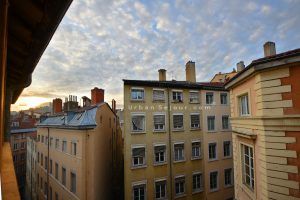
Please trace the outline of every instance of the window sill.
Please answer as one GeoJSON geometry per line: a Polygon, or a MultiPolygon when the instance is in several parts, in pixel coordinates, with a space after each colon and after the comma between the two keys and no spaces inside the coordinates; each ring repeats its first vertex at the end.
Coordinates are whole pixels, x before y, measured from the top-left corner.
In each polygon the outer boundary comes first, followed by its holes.
{"type": "Polygon", "coordinates": [[[131,166],[132,171],[133,170],[136,169],[140,169],[147,168],[147,165],[144,165],[140,166],[131,166]]]}
{"type": "Polygon", "coordinates": [[[230,129],[222,129],[221,132],[230,132],[232,130],[230,129]]]}
{"type": "Polygon", "coordinates": [[[225,157],[224,155],[223,160],[232,159],[232,155],[228,156],[225,157]]]}
{"type": "Polygon", "coordinates": [[[235,185],[231,184],[229,185],[224,185],[224,188],[231,188],[235,185]]]}
{"type": "Polygon", "coordinates": [[[184,129],[172,129],[172,132],[184,132],[184,129]]]}
{"type": "Polygon", "coordinates": [[[209,159],[208,162],[212,162],[217,161],[219,160],[216,158],[214,159],[209,159]]]}
{"type": "Polygon", "coordinates": [[[153,130],[153,133],[166,133],[166,130],[153,130]]]}
{"type": "Polygon", "coordinates": [[[203,189],[197,189],[199,190],[194,190],[192,193],[193,195],[196,194],[203,192],[203,189]]]}
{"type": "Polygon", "coordinates": [[[167,161],[160,163],[154,163],[153,166],[162,166],[167,165],[167,161]]]}
{"type": "Polygon", "coordinates": [[[215,188],[217,189],[210,189],[209,192],[211,193],[219,191],[219,188],[215,188]]]}
{"type": "Polygon", "coordinates": [[[178,104],[176,103],[183,104],[183,101],[171,101],[171,103],[178,104]]]}
{"type": "Polygon", "coordinates": [[[129,101],[134,102],[145,102],[145,100],[143,99],[132,99],[129,101]]]}
{"type": "Polygon", "coordinates": [[[189,104],[200,104],[200,102],[189,102],[189,104]]]}
{"type": "Polygon", "coordinates": [[[166,101],[164,100],[152,100],[153,103],[164,103],[166,101]]]}
{"type": "Polygon", "coordinates": [[[217,131],[215,130],[209,130],[206,132],[211,133],[217,133],[217,131]]]}
{"type": "Polygon", "coordinates": [[[184,160],[179,160],[175,161],[174,159],[173,163],[181,163],[186,162],[185,158],[184,160]]]}
{"type": "Polygon", "coordinates": [[[192,157],[191,160],[193,161],[197,160],[201,160],[202,159],[201,155],[200,157],[192,157]]]}
{"type": "Polygon", "coordinates": [[[142,132],[131,132],[132,136],[133,135],[146,134],[146,132],[144,131],[142,132]]]}
{"type": "Polygon", "coordinates": [[[199,128],[190,128],[190,131],[200,131],[201,130],[200,126],[199,128]]]}

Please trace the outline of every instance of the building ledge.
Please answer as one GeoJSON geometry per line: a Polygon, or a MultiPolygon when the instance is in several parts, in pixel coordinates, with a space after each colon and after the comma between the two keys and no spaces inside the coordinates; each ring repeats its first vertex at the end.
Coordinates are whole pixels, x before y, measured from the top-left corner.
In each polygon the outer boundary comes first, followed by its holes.
{"type": "Polygon", "coordinates": [[[20,200],[20,196],[15,172],[14,170],[14,166],[12,156],[10,145],[8,142],[5,142],[2,148],[1,159],[1,181],[2,199],[5,200],[20,200]]]}

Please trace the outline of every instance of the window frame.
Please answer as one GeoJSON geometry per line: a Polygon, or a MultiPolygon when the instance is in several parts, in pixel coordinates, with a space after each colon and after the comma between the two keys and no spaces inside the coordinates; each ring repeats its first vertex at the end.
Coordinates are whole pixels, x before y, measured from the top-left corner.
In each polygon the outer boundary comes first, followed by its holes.
{"type": "Polygon", "coordinates": [[[214,115],[208,115],[207,118],[207,131],[210,132],[216,132],[216,116],[214,115]],[[210,125],[209,127],[209,118],[213,118],[214,120],[213,119],[214,124],[213,129],[209,129],[210,125]]]}
{"type": "Polygon", "coordinates": [[[209,142],[208,145],[208,161],[211,162],[209,161],[214,161],[218,160],[218,155],[217,146],[217,142],[209,142]],[[215,158],[210,158],[210,146],[211,144],[215,144],[215,158]]]}
{"type": "MultiPolygon", "coordinates": [[[[243,185],[244,185],[253,192],[255,189],[256,184],[255,181],[255,168],[254,164],[255,160],[254,153],[254,147],[251,145],[243,143],[241,143],[241,155],[242,163],[241,161],[242,169],[242,181],[243,185]],[[248,174],[246,174],[245,165],[245,151],[244,147],[248,147],[250,149],[248,150],[252,149],[252,162],[253,166],[251,167],[250,165],[251,163],[250,156],[249,157],[249,173],[250,183],[248,184],[246,180],[246,176],[244,176],[248,174]],[[253,174],[252,175],[251,169],[252,168],[253,172],[253,174]],[[253,181],[253,186],[252,183],[252,179],[253,181]]],[[[250,152],[249,150],[249,155],[250,155],[250,152]]]]}
{"type": "Polygon", "coordinates": [[[247,117],[250,116],[251,112],[250,105],[249,94],[248,92],[243,94],[242,94],[238,96],[238,104],[239,112],[239,116],[243,117],[247,117]],[[243,112],[243,107],[242,109],[243,104],[242,100],[244,97],[248,97],[246,98],[247,100],[247,112],[245,115],[243,112]]]}
{"type": "Polygon", "coordinates": [[[184,114],[182,113],[173,113],[172,116],[172,126],[173,124],[172,129],[174,131],[183,131],[184,129],[184,114]],[[175,126],[174,121],[174,116],[182,116],[182,127],[180,128],[176,127],[175,129],[174,124],[175,126]]]}
{"type": "Polygon", "coordinates": [[[194,104],[199,104],[200,102],[200,95],[199,91],[198,91],[193,90],[189,91],[189,103],[194,104]],[[198,96],[197,101],[192,101],[193,98],[191,98],[191,93],[195,93],[193,94],[197,93],[196,97],[197,95],[197,98],[198,96]]]}
{"type": "Polygon", "coordinates": [[[141,168],[147,167],[147,154],[146,145],[144,144],[140,145],[132,145],[131,148],[131,167],[132,169],[141,168]],[[144,148],[145,154],[143,159],[143,163],[141,164],[134,165],[133,149],[137,149],[138,148],[144,148]]]}
{"type": "Polygon", "coordinates": [[[164,143],[156,143],[158,144],[154,144],[153,147],[153,157],[154,165],[156,165],[154,166],[161,165],[167,164],[167,145],[164,143]],[[165,148],[164,157],[164,161],[160,162],[157,162],[156,160],[156,156],[155,147],[159,147],[157,146],[164,146],[165,148]]]}
{"type": "Polygon", "coordinates": [[[133,182],[131,187],[132,197],[133,200],[135,199],[134,196],[134,188],[136,187],[143,186],[144,188],[144,200],[147,200],[147,180],[142,180],[144,181],[133,182]]]}
{"type": "MultiPolygon", "coordinates": [[[[154,182],[154,199],[159,200],[161,200],[168,199],[168,195],[166,194],[168,194],[167,187],[167,178],[157,178],[159,179],[155,179],[154,182]],[[165,184],[165,195],[166,196],[162,197],[157,198],[156,195],[157,194],[156,187],[158,182],[164,182],[165,184]]],[[[161,194],[161,191],[160,192],[161,194]]]]}
{"type": "Polygon", "coordinates": [[[176,163],[180,162],[184,162],[186,161],[185,150],[185,146],[184,142],[174,142],[173,145],[173,162],[176,163]],[[180,145],[183,144],[183,150],[182,154],[183,158],[179,160],[176,160],[175,145],[180,145]]]}
{"type": "Polygon", "coordinates": [[[229,140],[224,140],[223,143],[223,157],[226,158],[231,158],[232,156],[232,148],[231,150],[232,142],[229,140]],[[229,155],[227,156],[225,156],[225,148],[224,150],[225,146],[224,144],[227,142],[229,142],[229,155]]]}
{"type": "Polygon", "coordinates": [[[202,158],[201,145],[201,140],[192,140],[191,145],[191,149],[192,151],[191,156],[191,160],[197,160],[202,158]],[[198,146],[199,150],[199,156],[193,156],[193,143],[199,143],[199,148],[198,146]]]}
{"type": "Polygon", "coordinates": [[[186,179],[185,175],[178,175],[174,177],[174,190],[175,198],[185,196],[186,194],[186,179]],[[184,179],[183,188],[183,192],[179,193],[176,192],[176,179],[182,179],[182,178],[184,179]]]}
{"type": "Polygon", "coordinates": [[[133,112],[135,113],[131,113],[131,119],[130,117],[131,123],[131,133],[133,134],[146,133],[146,114],[143,112],[133,112]],[[144,125],[143,130],[133,130],[133,126],[132,119],[134,116],[143,116],[144,118],[144,125]]]}
{"type": "Polygon", "coordinates": [[[234,182],[233,175],[233,168],[225,168],[224,171],[224,185],[225,187],[229,187],[233,186],[233,180],[234,182]],[[230,177],[230,184],[226,184],[226,170],[231,170],[230,177]]]}
{"type": "Polygon", "coordinates": [[[76,194],[77,190],[77,175],[72,169],[70,172],[70,191],[74,194],[76,194]],[[75,175],[75,186],[73,185],[72,180],[72,175],[75,175]]]}
{"type": "Polygon", "coordinates": [[[195,193],[203,192],[204,188],[203,177],[204,179],[203,174],[203,173],[198,171],[197,172],[193,172],[192,177],[192,191],[193,195],[195,193]],[[200,175],[200,188],[194,188],[194,176],[198,176],[196,175],[200,175]]]}
{"type": "Polygon", "coordinates": [[[157,113],[153,113],[153,132],[166,132],[166,114],[164,113],[159,113],[155,112],[157,113]],[[163,129],[156,129],[155,126],[156,125],[155,122],[154,117],[157,116],[164,116],[164,120],[163,129]]]}
{"type": "Polygon", "coordinates": [[[222,130],[226,130],[224,131],[229,130],[230,130],[230,124],[229,119],[229,115],[222,115],[222,126],[222,130]],[[226,118],[227,118],[227,128],[225,127],[224,129],[224,120],[223,119],[226,118]]]}
{"type": "Polygon", "coordinates": [[[196,130],[201,129],[201,120],[200,113],[190,113],[190,127],[192,130],[196,130]],[[196,114],[199,118],[199,122],[198,127],[193,127],[192,124],[192,116],[196,116],[196,114]]]}
{"type": "Polygon", "coordinates": [[[164,102],[166,97],[166,94],[165,89],[155,88],[153,88],[152,93],[152,101],[155,102],[164,102]],[[154,91],[158,91],[163,92],[163,99],[155,99],[154,96],[154,91]]]}
{"type": "Polygon", "coordinates": [[[171,97],[173,103],[183,103],[184,99],[184,97],[183,90],[172,90],[171,93],[172,97],[171,95],[172,99],[171,97]],[[180,94],[181,98],[179,101],[178,96],[179,92],[181,95],[180,94]],[[176,93],[176,97],[174,100],[174,93],[176,93]]]}
{"type": "Polygon", "coordinates": [[[229,105],[228,102],[228,93],[222,92],[220,94],[220,104],[223,105],[229,105]],[[222,96],[225,95],[226,95],[226,104],[222,103],[222,96]]]}
{"type": "Polygon", "coordinates": [[[214,92],[206,92],[205,95],[205,104],[208,105],[214,105],[215,104],[214,97],[214,92]],[[208,103],[208,97],[207,99],[208,94],[212,94],[212,102],[210,103],[208,103]]]}
{"type": "Polygon", "coordinates": [[[214,192],[219,190],[219,174],[218,170],[213,170],[215,171],[210,171],[209,174],[209,190],[210,192],[214,192]],[[211,175],[212,173],[216,173],[217,174],[216,179],[216,188],[211,188],[211,175]]]}
{"type": "Polygon", "coordinates": [[[145,89],[143,88],[136,87],[132,87],[130,90],[130,100],[133,101],[144,101],[145,99],[145,89]],[[143,91],[143,94],[142,99],[134,99],[132,95],[133,90],[138,90],[143,91]]]}

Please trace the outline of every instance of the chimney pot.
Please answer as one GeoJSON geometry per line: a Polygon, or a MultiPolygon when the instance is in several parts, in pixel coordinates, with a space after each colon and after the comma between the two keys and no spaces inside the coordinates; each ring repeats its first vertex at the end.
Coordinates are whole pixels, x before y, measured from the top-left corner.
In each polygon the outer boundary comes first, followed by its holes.
{"type": "Polygon", "coordinates": [[[186,81],[195,83],[196,81],[195,66],[195,62],[191,61],[188,61],[186,64],[186,69],[185,67],[186,75],[186,81]]]}
{"type": "Polygon", "coordinates": [[[244,63],[245,62],[241,61],[236,64],[237,66],[237,72],[238,72],[242,71],[245,67],[244,63]]]}
{"type": "Polygon", "coordinates": [[[158,70],[159,74],[159,81],[166,81],[166,70],[164,69],[160,69],[158,70]]]}
{"type": "Polygon", "coordinates": [[[57,113],[62,112],[62,99],[58,98],[54,99],[53,98],[52,108],[53,114],[57,113]]]}
{"type": "Polygon", "coordinates": [[[276,47],[274,42],[269,41],[267,42],[263,45],[264,51],[264,56],[266,57],[276,55],[276,47]]]}

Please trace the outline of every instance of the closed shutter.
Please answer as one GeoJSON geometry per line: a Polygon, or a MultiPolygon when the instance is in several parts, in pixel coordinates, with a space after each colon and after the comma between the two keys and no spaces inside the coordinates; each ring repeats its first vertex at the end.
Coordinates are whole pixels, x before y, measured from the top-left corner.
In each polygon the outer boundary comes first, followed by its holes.
{"type": "Polygon", "coordinates": [[[163,101],[165,99],[164,95],[164,91],[160,90],[153,90],[153,100],[159,100],[163,101]]]}
{"type": "Polygon", "coordinates": [[[165,122],[165,115],[154,115],[154,124],[163,124],[164,126],[165,122]]]}
{"type": "Polygon", "coordinates": [[[173,126],[175,129],[179,129],[183,128],[183,115],[173,115],[173,126]]]}
{"type": "Polygon", "coordinates": [[[195,103],[199,102],[199,96],[198,92],[190,92],[190,102],[194,102],[195,103]]]}
{"type": "Polygon", "coordinates": [[[132,149],[132,156],[135,157],[144,157],[145,155],[145,148],[143,147],[139,148],[136,148],[132,149]]]}
{"type": "Polygon", "coordinates": [[[194,128],[199,128],[200,126],[200,119],[199,114],[193,114],[195,115],[191,115],[191,127],[194,128]]]}
{"type": "Polygon", "coordinates": [[[155,153],[161,152],[165,152],[166,148],[166,146],[164,145],[160,145],[162,146],[155,146],[155,153]]]}
{"type": "Polygon", "coordinates": [[[176,149],[183,149],[184,148],[184,144],[175,144],[174,147],[176,149]]]}

